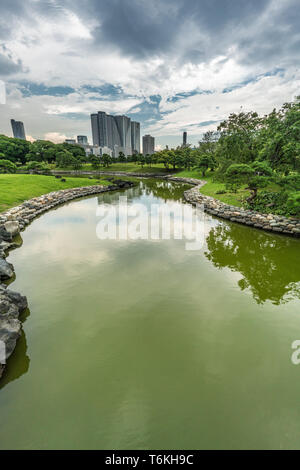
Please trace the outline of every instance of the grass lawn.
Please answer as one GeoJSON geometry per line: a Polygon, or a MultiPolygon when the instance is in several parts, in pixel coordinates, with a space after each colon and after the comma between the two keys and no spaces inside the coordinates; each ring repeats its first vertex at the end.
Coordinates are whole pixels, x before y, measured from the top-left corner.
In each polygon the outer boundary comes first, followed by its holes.
{"type": "Polygon", "coordinates": [[[249,196],[250,192],[242,188],[235,193],[226,190],[224,183],[216,182],[213,181],[213,174],[207,172],[206,176],[202,177],[201,171],[193,170],[189,171],[185,170],[176,174],[176,176],[188,177],[192,178],[196,178],[200,180],[205,180],[207,183],[201,189],[201,193],[208,196],[211,196],[227,204],[236,206],[241,207],[243,204],[242,200],[249,196]],[[217,194],[218,191],[222,191],[225,190],[227,194],[217,194]]]}
{"type": "MultiPolygon", "coordinates": [[[[150,167],[146,164],[142,169],[141,165],[135,164],[137,163],[115,163],[111,164],[108,168],[101,166],[97,170],[93,169],[91,164],[84,164],[80,171],[92,171],[96,173],[99,171],[104,172],[117,172],[140,173],[160,173],[165,174],[172,173],[172,170],[166,170],[163,164],[155,164],[150,167]]],[[[52,169],[62,170],[66,171],[70,171],[70,168],[66,169],[56,168],[53,167],[52,169]]]]}
{"type": "Polygon", "coordinates": [[[88,186],[98,184],[107,185],[111,183],[103,179],[94,179],[71,177],[65,176],[66,182],[64,182],[52,176],[32,175],[10,174],[0,174],[0,213],[12,207],[20,204],[26,200],[35,197],[54,191],[76,187],[88,186]]]}

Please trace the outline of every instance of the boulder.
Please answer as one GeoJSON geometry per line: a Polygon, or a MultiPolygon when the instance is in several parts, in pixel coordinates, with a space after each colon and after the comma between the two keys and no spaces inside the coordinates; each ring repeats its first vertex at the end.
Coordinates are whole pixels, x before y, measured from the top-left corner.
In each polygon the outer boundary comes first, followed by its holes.
{"type": "Polygon", "coordinates": [[[16,305],[20,313],[24,311],[28,306],[27,298],[16,292],[15,292],[8,289],[6,291],[6,295],[11,302],[15,305],[16,305]]]}
{"type": "Polygon", "coordinates": [[[4,258],[0,258],[0,280],[10,279],[13,275],[14,274],[14,270],[13,265],[7,262],[4,258]]]}
{"type": "Polygon", "coordinates": [[[8,242],[12,241],[12,234],[5,229],[4,225],[1,225],[0,228],[0,240],[3,240],[8,242]]]}
{"type": "Polygon", "coordinates": [[[5,365],[6,360],[10,357],[16,346],[16,343],[21,333],[21,323],[18,319],[9,317],[5,317],[1,319],[0,326],[0,340],[0,344],[5,345],[4,358],[0,356],[0,362],[5,365]]]}
{"type": "Polygon", "coordinates": [[[4,225],[5,230],[12,235],[12,238],[20,233],[20,227],[18,222],[16,221],[7,221],[4,225]]]}

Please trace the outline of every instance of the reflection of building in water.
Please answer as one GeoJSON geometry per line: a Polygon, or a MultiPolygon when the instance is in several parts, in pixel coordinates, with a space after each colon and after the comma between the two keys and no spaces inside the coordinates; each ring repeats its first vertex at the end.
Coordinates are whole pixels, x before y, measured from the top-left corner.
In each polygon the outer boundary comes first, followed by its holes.
{"type": "Polygon", "coordinates": [[[206,257],[218,268],[228,268],[235,272],[239,272],[242,277],[238,284],[241,290],[249,289],[257,303],[262,303],[268,300],[277,305],[287,302],[292,299],[300,298],[300,263],[296,261],[299,257],[299,241],[291,238],[272,235],[232,223],[226,223],[212,229],[207,238],[207,248],[206,257]]]}

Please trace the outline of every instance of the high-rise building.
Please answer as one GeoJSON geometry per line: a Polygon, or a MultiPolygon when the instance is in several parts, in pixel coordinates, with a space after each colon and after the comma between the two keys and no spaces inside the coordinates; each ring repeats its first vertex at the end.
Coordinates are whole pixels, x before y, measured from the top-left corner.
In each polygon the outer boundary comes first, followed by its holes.
{"type": "Polygon", "coordinates": [[[87,136],[80,135],[78,136],[77,137],[77,143],[83,145],[88,145],[88,140],[87,136]]]}
{"type": "Polygon", "coordinates": [[[65,143],[69,144],[74,145],[76,144],[76,140],[74,139],[65,139],[65,143]]]}
{"type": "MultiPolygon", "coordinates": [[[[117,157],[120,151],[127,155],[131,155],[133,150],[132,137],[132,126],[131,119],[126,116],[115,116],[109,115],[104,112],[99,112],[96,114],[92,114],[91,117],[92,134],[93,138],[93,144],[102,147],[107,147],[111,149],[114,156],[117,157]]],[[[139,135],[139,123],[135,123],[134,126],[135,131],[134,136],[139,135]]],[[[135,142],[134,147],[138,150],[141,146],[137,146],[137,142],[135,142]]]]}
{"type": "Polygon", "coordinates": [[[187,145],[187,132],[184,132],[183,135],[183,147],[186,147],[187,145]]]}
{"type": "Polygon", "coordinates": [[[150,154],[150,155],[154,154],[155,148],[155,138],[150,135],[147,135],[143,136],[143,154],[145,155],[150,154]]]}
{"type": "Polygon", "coordinates": [[[11,122],[14,138],[18,138],[24,140],[26,140],[25,131],[23,122],[19,121],[14,121],[16,120],[12,119],[11,122]]]}
{"type": "Polygon", "coordinates": [[[131,140],[132,150],[132,154],[139,154],[140,152],[140,123],[138,122],[132,121],[131,124],[131,140]]]}
{"type": "Polygon", "coordinates": [[[130,155],[132,154],[131,133],[131,119],[126,116],[121,115],[123,116],[115,116],[114,119],[116,122],[117,128],[119,133],[120,141],[120,150],[118,151],[122,151],[125,155],[130,155]]]}

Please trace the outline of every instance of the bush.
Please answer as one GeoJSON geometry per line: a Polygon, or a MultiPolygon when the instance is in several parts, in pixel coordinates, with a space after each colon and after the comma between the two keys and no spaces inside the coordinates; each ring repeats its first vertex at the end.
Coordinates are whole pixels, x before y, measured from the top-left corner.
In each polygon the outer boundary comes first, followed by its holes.
{"type": "Polygon", "coordinates": [[[0,162],[0,172],[3,173],[15,173],[17,169],[17,166],[12,162],[8,160],[1,159],[0,162]]]}

